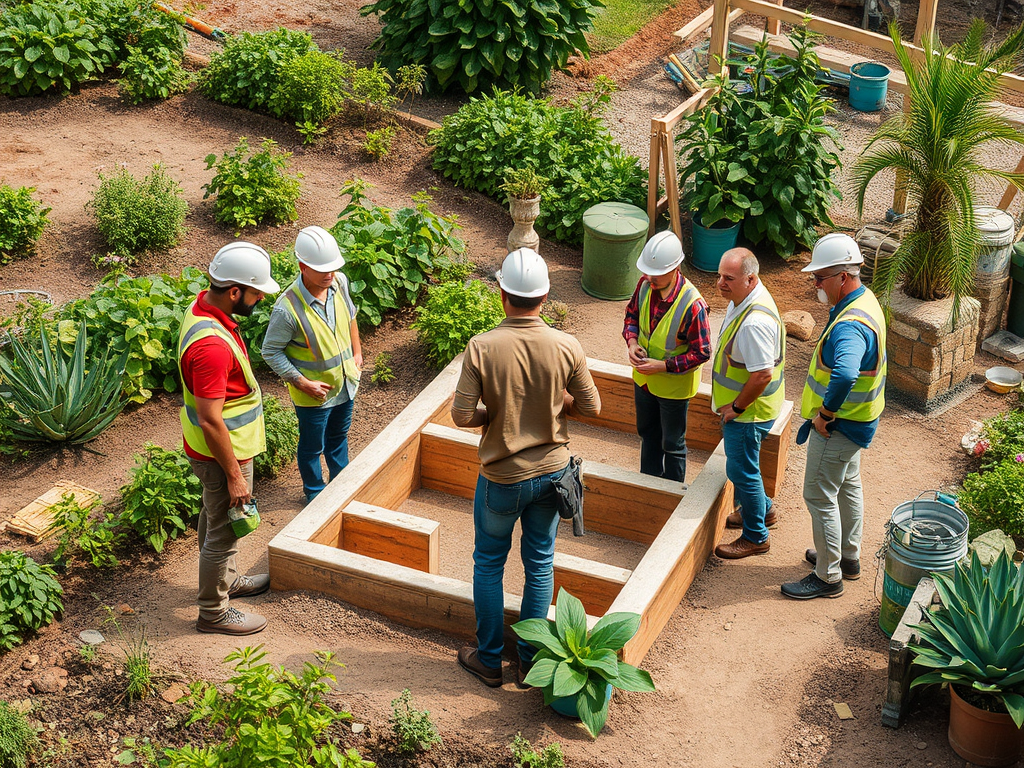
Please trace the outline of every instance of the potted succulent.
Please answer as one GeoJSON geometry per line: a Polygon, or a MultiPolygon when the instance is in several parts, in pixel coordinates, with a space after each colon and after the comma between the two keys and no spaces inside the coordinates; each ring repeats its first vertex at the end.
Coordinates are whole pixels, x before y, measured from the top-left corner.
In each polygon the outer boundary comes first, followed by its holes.
{"type": "Polygon", "coordinates": [[[1021,750],[1021,727],[1024,722],[1024,569],[1014,563],[1010,555],[1003,550],[988,570],[983,567],[977,553],[973,551],[969,567],[957,562],[954,574],[931,574],[943,605],[939,610],[926,614],[926,621],[916,626],[921,638],[910,644],[917,665],[933,670],[915,679],[912,686],[937,683],[950,688],[951,703],[948,739],[955,752],[969,762],[986,766],[1010,766],[1018,760],[1021,750]]]}
{"type": "Polygon", "coordinates": [[[550,180],[537,174],[533,167],[528,167],[506,170],[503,184],[499,187],[508,194],[509,210],[515,226],[508,236],[507,245],[509,252],[524,247],[538,250],[539,236],[534,229],[534,224],[540,213],[540,195],[550,180]]]}
{"type": "Polygon", "coordinates": [[[511,627],[521,639],[538,648],[531,667],[525,678],[525,683],[542,689],[545,703],[561,714],[579,718],[592,736],[596,738],[606,722],[612,687],[630,691],[654,691],[655,687],[650,674],[620,660],[618,653],[639,628],[640,616],[635,613],[622,612],[610,613],[601,618],[588,634],[586,613],[581,601],[562,588],[557,595],[555,620],[535,618],[518,622],[511,627]]]}

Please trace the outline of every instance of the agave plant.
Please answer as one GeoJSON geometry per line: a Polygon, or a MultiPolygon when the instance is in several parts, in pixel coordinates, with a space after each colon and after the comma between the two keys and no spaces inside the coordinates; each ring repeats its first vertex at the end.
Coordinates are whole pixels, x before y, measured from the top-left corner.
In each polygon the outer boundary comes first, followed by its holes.
{"type": "Polygon", "coordinates": [[[927,621],[916,626],[922,639],[909,645],[916,656],[915,664],[936,670],[917,677],[912,686],[935,683],[950,684],[1001,700],[1019,729],[1024,723],[1024,569],[1014,563],[1010,555],[1004,550],[987,571],[981,564],[977,552],[973,552],[969,568],[958,562],[954,574],[932,574],[943,606],[939,611],[926,614],[927,621]]]}
{"type": "Polygon", "coordinates": [[[535,618],[518,622],[511,627],[522,640],[538,648],[525,683],[542,689],[546,706],[557,698],[574,698],[578,714],[587,729],[595,738],[606,722],[608,711],[607,685],[629,691],[655,691],[655,686],[649,673],[619,660],[618,653],[639,628],[641,618],[637,613],[619,612],[604,615],[588,634],[585,609],[580,601],[562,588],[557,596],[555,621],[535,618]]]}
{"type": "Polygon", "coordinates": [[[0,423],[8,428],[15,439],[30,442],[62,442],[80,444],[95,438],[110,425],[126,404],[121,395],[128,351],[113,358],[108,347],[99,355],[89,355],[85,321],[79,327],[72,351],[68,353],[64,344],[59,342],[52,348],[46,326],[41,327],[27,346],[15,336],[10,337],[10,358],[0,353],[0,393],[7,407],[0,407],[0,423]]]}
{"type": "Polygon", "coordinates": [[[954,316],[958,313],[960,300],[972,292],[979,237],[974,224],[974,191],[979,180],[994,180],[1024,189],[1024,175],[988,167],[983,154],[994,141],[1007,149],[1024,144],[1024,137],[991,104],[1000,91],[999,77],[1021,63],[1024,46],[1024,24],[997,45],[988,44],[984,22],[975,19],[962,43],[947,48],[935,37],[923,40],[924,54],[914,58],[902,43],[895,22],[889,27],[898,60],[905,73],[911,100],[910,113],[899,113],[879,128],[852,169],[851,181],[857,197],[858,212],[862,214],[868,185],[881,171],[893,170],[906,178],[909,207],[916,208],[913,229],[903,237],[895,254],[877,264],[872,284],[884,302],[901,281],[910,297],[930,301],[954,295],[954,316]]]}

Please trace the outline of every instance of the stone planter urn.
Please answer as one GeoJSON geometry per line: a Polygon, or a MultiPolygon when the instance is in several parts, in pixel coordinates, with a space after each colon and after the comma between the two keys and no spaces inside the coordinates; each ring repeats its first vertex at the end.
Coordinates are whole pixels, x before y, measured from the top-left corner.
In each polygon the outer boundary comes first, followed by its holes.
{"type": "Polygon", "coordinates": [[[539,236],[534,229],[534,223],[540,212],[540,201],[541,197],[538,195],[531,198],[517,198],[509,195],[509,209],[514,225],[507,239],[507,246],[509,252],[525,247],[539,252],[539,236]]]}

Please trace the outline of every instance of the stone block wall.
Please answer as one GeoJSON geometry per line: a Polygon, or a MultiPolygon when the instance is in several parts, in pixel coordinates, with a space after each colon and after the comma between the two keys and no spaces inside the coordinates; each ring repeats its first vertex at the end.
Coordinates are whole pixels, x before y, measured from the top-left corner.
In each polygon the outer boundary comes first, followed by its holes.
{"type": "Polygon", "coordinates": [[[962,300],[958,322],[954,325],[951,318],[952,299],[929,302],[912,299],[898,290],[891,295],[891,316],[887,331],[888,372],[887,388],[897,390],[914,407],[926,412],[938,405],[946,395],[971,379],[974,369],[973,360],[979,335],[980,302],[972,297],[962,300]]]}
{"type": "Polygon", "coordinates": [[[979,330],[977,341],[978,346],[1002,327],[1002,320],[1008,297],[1010,279],[1008,269],[1004,274],[997,276],[983,276],[979,273],[976,277],[973,295],[980,301],[979,330]]]}

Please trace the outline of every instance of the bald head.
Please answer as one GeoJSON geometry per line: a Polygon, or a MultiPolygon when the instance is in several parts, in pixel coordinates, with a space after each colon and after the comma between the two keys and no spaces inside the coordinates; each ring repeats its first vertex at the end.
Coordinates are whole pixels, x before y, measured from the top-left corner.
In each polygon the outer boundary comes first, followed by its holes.
{"type": "Polygon", "coordinates": [[[749,250],[745,248],[734,248],[724,252],[719,265],[717,286],[722,296],[738,304],[742,302],[758,284],[759,263],[755,255],[749,250]]]}

